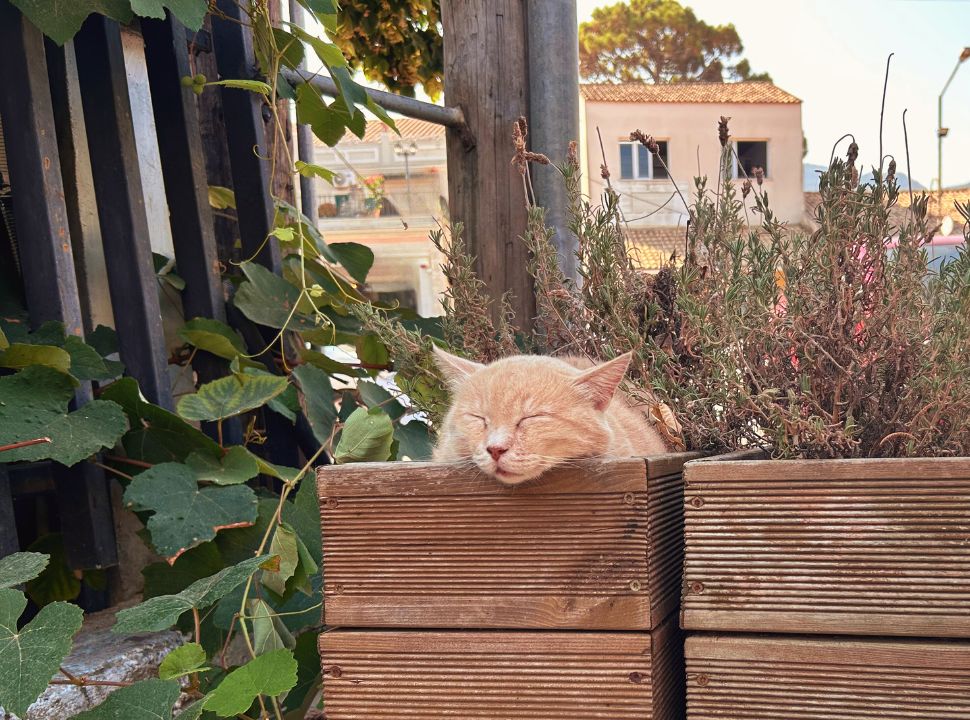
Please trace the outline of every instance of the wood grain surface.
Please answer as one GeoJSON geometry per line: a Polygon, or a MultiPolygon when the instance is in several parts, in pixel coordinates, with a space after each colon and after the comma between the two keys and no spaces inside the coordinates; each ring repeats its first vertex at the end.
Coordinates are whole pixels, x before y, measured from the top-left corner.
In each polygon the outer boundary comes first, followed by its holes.
{"type": "Polygon", "coordinates": [[[970,460],[943,458],[903,460],[748,461],[691,463],[685,470],[686,551],[682,622],[685,629],[794,633],[815,633],[970,638],[970,460]]]}
{"type": "Polygon", "coordinates": [[[960,640],[920,641],[909,639],[843,639],[730,635],[691,635],[686,642],[687,692],[687,720],[846,720],[965,720],[970,717],[970,643],[960,640]]]}
{"type": "Polygon", "coordinates": [[[325,618],[331,626],[425,628],[557,628],[615,630],[649,630],[678,605],[682,564],[682,463],[694,456],[683,454],[603,463],[589,462],[551,472],[532,485],[508,488],[463,466],[427,463],[390,463],[325,467],[317,472],[323,521],[325,618]]]}
{"type": "Polygon", "coordinates": [[[683,641],[674,614],[653,633],[554,632],[382,631],[334,630],[321,635],[324,707],[328,720],[428,720],[442,718],[491,720],[676,720],[683,717],[683,641]]]}

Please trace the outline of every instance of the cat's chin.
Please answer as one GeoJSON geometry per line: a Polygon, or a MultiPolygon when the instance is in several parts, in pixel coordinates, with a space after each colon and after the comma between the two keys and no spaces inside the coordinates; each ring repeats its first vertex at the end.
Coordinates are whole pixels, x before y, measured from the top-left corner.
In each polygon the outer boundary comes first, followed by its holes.
{"type": "Polygon", "coordinates": [[[506,486],[510,487],[520,485],[537,478],[545,471],[543,470],[528,472],[517,472],[513,470],[496,466],[488,467],[483,467],[479,466],[481,471],[506,486]]]}

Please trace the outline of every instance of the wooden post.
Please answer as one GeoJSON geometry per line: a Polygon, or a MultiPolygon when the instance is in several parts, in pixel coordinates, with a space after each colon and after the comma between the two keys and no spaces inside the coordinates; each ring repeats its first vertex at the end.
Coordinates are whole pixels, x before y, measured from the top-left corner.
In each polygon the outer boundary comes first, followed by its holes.
{"type": "MultiPolygon", "coordinates": [[[[300,187],[301,209],[304,214],[316,223],[317,217],[317,208],[314,178],[301,175],[299,181],[300,187]]],[[[311,127],[305,124],[297,124],[296,129],[298,159],[309,164],[315,163],[314,154],[314,142],[311,127]]],[[[297,0],[289,0],[290,23],[303,28],[305,21],[304,10],[297,0]]],[[[305,62],[299,66],[301,70],[305,69],[305,62]]]]}
{"type": "MultiPolygon", "coordinates": [[[[525,233],[527,215],[521,178],[510,163],[512,156],[511,134],[514,121],[528,112],[528,61],[525,0],[446,0],[442,4],[442,21],[444,29],[444,81],[448,105],[462,109],[469,133],[449,128],[447,132],[448,179],[451,220],[464,223],[466,240],[477,259],[477,271],[495,300],[507,290],[512,291],[512,306],[518,326],[528,330],[536,313],[531,279],[527,271],[528,253],[520,237],[525,233]]],[[[497,318],[501,308],[493,301],[492,318],[497,318]]]]}

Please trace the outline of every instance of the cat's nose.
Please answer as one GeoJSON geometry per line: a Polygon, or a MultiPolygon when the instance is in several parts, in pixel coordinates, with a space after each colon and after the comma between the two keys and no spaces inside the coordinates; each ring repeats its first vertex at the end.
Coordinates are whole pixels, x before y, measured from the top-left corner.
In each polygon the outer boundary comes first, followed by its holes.
{"type": "Polygon", "coordinates": [[[508,451],[509,447],[506,445],[501,445],[493,444],[486,447],[487,452],[490,454],[494,461],[498,461],[503,454],[508,451]]]}

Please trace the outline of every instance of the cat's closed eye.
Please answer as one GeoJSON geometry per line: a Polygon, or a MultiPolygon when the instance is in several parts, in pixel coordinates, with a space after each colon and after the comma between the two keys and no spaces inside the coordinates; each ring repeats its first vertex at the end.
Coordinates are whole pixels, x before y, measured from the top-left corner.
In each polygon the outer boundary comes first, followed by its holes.
{"type": "Polygon", "coordinates": [[[483,416],[475,414],[470,413],[466,413],[465,417],[470,423],[475,424],[479,424],[484,427],[488,427],[488,420],[483,416]]]}
{"type": "Polygon", "coordinates": [[[517,425],[520,426],[528,421],[534,421],[551,419],[551,415],[544,413],[538,413],[522,417],[518,422],[517,425]]]}

